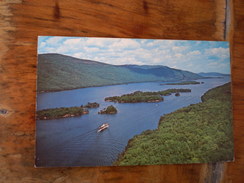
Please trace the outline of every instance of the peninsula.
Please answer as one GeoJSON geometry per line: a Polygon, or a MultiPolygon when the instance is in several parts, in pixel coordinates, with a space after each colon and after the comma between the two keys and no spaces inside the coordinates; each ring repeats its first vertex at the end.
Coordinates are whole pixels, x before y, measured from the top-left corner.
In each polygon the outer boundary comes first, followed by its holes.
{"type": "Polygon", "coordinates": [[[232,127],[231,90],[230,83],[211,89],[204,94],[201,98],[202,102],[197,104],[193,104],[187,107],[182,108],[169,114],[165,115],[160,118],[158,128],[154,130],[148,130],[130,139],[125,150],[118,158],[114,165],[121,165],[125,166],[130,165],[166,164],[173,163],[177,164],[182,163],[193,163],[214,162],[230,160],[233,158],[233,136],[232,127]]]}

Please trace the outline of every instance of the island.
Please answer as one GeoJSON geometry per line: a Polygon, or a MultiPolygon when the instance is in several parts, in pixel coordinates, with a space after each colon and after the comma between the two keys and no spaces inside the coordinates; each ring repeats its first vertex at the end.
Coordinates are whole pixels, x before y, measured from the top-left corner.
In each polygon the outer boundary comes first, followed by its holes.
{"type": "Polygon", "coordinates": [[[164,100],[163,96],[167,96],[172,94],[173,93],[187,92],[191,92],[191,89],[167,89],[167,90],[152,92],[148,92],[136,91],[132,93],[128,94],[125,94],[121,96],[106,97],[105,100],[105,101],[110,102],[127,103],[138,103],[145,102],[149,103],[154,102],[154,103],[163,101],[164,100]]]}
{"type": "Polygon", "coordinates": [[[176,95],[174,96],[180,96],[180,93],[178,92],[174,94],[176,95]]]}
{"type": "Polygon", "coordinates": [[[90,113],[89,112],[86,108],[81,106],[82,107],[67,107],[55,108],[40,110],[36,112],[36,119],[39,120],[47,120],[52,119],[65,118],[69,117],[80,116],[86,114],[90,113]]]}
{"type": "Polygon", "coordinates": [[[117,109],[112,105],[108,106],[109,107],[102,109],[104,110],[99,111],[98,114],[116,114],[117,113],[117,109]]]}
{"type": "Polygon", "coordinates": [[[86,108],[98,108],[100,106],[99,103],[94,102],[92,103],[88,102],[87,105],[83,106],[86,108]]]}
{"type": "Polygon", "coordinates": [[[190,81],[184,81],[175,83],[171,83],[159,84],[161,85],[190,85],[199,84],[203,84],[204,82],[190,81]]]}
{"type": "Polygon", "coordinates": [[[228,83],[209,90],[201,97],[202,102],[184,107],[174,112],[162,116],[159,120],[158,128],[154,130],[147,130],[129,140],[125,150],[118,157],[117,161],[112,165],[127,166],[132,164],[135,165],[162,164],[176,163],[174,164],[185,163],[216,162],[229,160],[233,159],[233,142],[232,119],[231,96],[231,87],[230,83],[228,83]]]}

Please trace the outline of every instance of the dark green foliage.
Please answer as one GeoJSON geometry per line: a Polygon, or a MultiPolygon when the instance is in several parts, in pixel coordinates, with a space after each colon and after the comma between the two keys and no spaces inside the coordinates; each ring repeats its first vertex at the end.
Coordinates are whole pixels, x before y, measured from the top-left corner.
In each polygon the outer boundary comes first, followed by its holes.
{"type": "Polygon", "coordinates": [[[174,93],[180,93],[191,92],[191,89],[168,89],[166,90],[157,92],[161,95],[164,96],[172,95],[170,94],[174,93]]]}
{"type": "Polygon", "coordinates": [[[233,156],[233,145],[232,122],[231,124],[232,117],[230,87],[230,83],[210,90],[203,95],[203,102],[201,103],[190,105],[160,118],[158,129],[145,131],[141,134],[136,136],[129,141],[125,151],[120,156],[114,164],[117,165],[138,165],[153,164],[186,163],[202,163],[232,160],[233,156]]]}
{"type": "Polygon", "coordinates": [[[222,101],[231,100],[231,91],[229,88],[227,91],[228,84],[225,84],[225,85],[217,87],[213,89],[211,89],[201,97],[201,98],[203,102],[208,100],[212,98],[214,98],[214,99],[222,101]]]}
{"type": "Polygon", "coordinates": [[[174,95],[176,96],[180,96],[180,93],[178,92],[174,95]]]}
{"type": "Polygon", "coordinates": [[[193,81],[182,81],[184,82],[173,83],[159,84],[162,85],[188,85],[197,84],[201,84],[201,82],[193,81]]]}
{"type": "Polygon", "coordinates": [[[170,68],[163,66],[117,66],[88,60],[73,58],[73,57],[57,54],[39,54],[38,57],[38,69],[37,88],[38,92],[47,91],[55,91],[87,87],[120,84],[138,82],[163,81],[169,81],[187,79],[198,79],[203,77],[196,74],[186,71],[179,70],[170,68]]]}
{"type": "Polygon", "coordinates": [[[104,110],[99,111],[98,114],[116,114],[117,113],[117,109],[112,105],[108,106],[109,107],[102,109],[104,110]]]}
{"type": "Polygon", "coordinates": [[[171,93],[187,92],[191,92],[191,90],[189,89],[166,89],[168,90],[153,92],[146,92],[138,91],[128,94],[126,94],[121,96],[117,96],[109,97],[105,98],[105,101],[111,101],[121,103],[131,103],[148,102],[160,102],[164,100],[162,96],[167,96],[173,94],[171,93]]]}
{"type": "Polygon", "coordinates": [[[37,120],[52,119],[62,118],[66,117],[79,116],[84,114],[88,114],[89,112],[88,110],[82,107],[61,107],[63,108],[58,108],[48,109],[40,110],[36,112],[37,117],[36,115],[37,120]]]}
{"type": "Polygon", "coordinates": [[[105,98],[105,101],[112,101],[122,103],[131,103],[148,102],[158,102],[163,101],[163,97],[162,97],[159,95],[146,95],[144,96],[136,95],[134,96],[125,96],[117,97],[119,96],[105,98]]]}
{"type": "Polygon", "coordinates": [[[100,105],[98,103],[94,102],[92,103],[88,102],[88,104],[83,107],[90,108],[98,108],[100,105]]]}

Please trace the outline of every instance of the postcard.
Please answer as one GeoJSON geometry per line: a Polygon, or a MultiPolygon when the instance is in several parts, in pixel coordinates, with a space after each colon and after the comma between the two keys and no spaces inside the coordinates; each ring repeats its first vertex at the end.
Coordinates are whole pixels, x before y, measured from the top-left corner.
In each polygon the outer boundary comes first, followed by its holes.
{"type": "Polygon", "coordinates": [[[233,160],[233,139],[230,64],[230,56],[229,43],[221,41],[196,41],[144,39],[106,38],[39,36],[38,41],[36,128],[36,144],[35,167],[67,167],[80,166],[84,167],[101,166],[124,166],[170,164],[203,163],[209,163],[233,160]]]}

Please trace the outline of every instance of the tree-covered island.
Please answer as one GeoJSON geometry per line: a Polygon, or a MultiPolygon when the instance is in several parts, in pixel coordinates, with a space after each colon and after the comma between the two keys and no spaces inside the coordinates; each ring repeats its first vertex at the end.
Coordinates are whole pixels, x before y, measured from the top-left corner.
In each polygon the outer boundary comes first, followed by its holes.
{"type": "Polygon", "coordinates": [[[160,102],[164,100],[163,96],[167,96],[172,94],[173,93],[187,92],[191,92],[191,89],[166,89],[168,90],[153,92],[146,92],[138,91],[128,94],[123,95],[121,96],[117,96],[109,97],[105,98],[105,101],[110,102],[127,103],[131,103],[152,102],[160,102]]]}
{"type": "Polygon", "coordinates": [[[175,83],[171,83],[159,84],[161,85],[193,85],[198,84],[202,84],[205,82],[191,81],[184,81],[175,83]]]}
{"type": "Polygon", "coordinates": [[[99,111],[98,114],[116,114],[117,113],[117,109],[112,105],[108,106],[109,107],[102,109],[104,110],[99,111]]]}
{"type": "Polygon", "coordinates": [[[95,102],[92,103],[91,101],[91,103],[89,102],[83,107],[88,108],[98,108],[100,106],[99,103],[95,102]]]}
{"type": "Polygon", "coordinates": [[[180,96],[180,93],[178,92],[174,94],[176,95],[174,96],[180,96]]]}
{"type": "Polygon", "coordinates": [[[82,107],[64,107],[58,108],[46,109],[37,111],[36,115],[36,119],[39,120],[46,120],[53,119],[64,118],[78,116],[86,114],[90,113],[89,112],[86,108],[81,106],[82,107]]]}

